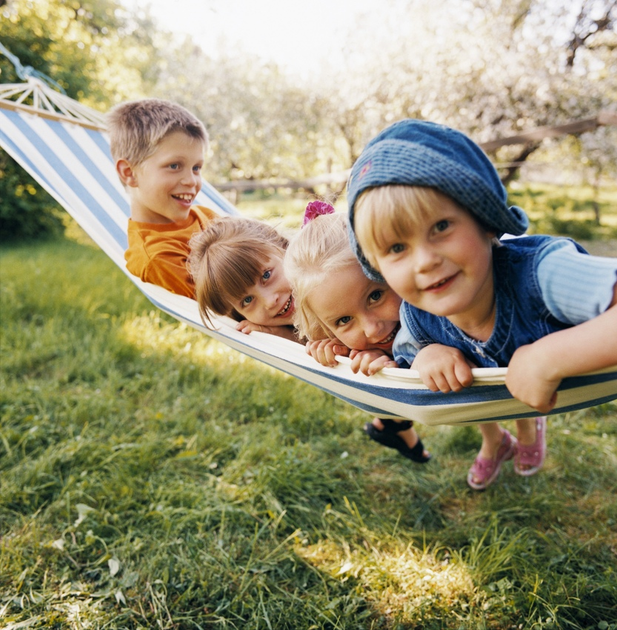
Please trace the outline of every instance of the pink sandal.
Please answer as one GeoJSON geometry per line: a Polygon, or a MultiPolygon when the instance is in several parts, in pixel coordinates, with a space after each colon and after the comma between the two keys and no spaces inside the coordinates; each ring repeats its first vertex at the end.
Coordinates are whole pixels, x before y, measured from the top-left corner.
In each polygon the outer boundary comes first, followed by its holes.
{"type": "Polygon", "coordinates": [[[542,468],[546,453],[546,417],[536,417],[536,438],[534,443],[530,445],[524,445],[519,442],[514,463],[514,469],[517,474],[524,476],[530,476],[535,474],[542,468]],[[521,468],[521,466],[528,466],[528,468],[521,468]]]}
{"type": "Polygon", "coordinates": [[[486,458],[478,456],[469,471],[467,478],[467,482],[470,487],[475,490],[481,490],[485,489],[492,484],[499,474],[503,462],[510,460],[515,455],[517,448],[517,440],[506,430],[504,430],[501,444],[494,459],[486,458]]]}

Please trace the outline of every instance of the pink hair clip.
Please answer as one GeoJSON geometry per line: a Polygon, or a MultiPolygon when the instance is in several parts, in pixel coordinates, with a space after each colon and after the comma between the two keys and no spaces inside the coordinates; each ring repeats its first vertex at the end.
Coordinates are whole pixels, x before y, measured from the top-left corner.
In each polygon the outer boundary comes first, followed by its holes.
{"type": "Polygon", "coordinates": [[[303,227],[310,221],[319,216],[326,214],[330,214],[335,213],[334,207],[326,202],[315,200],[316,201],[309,202],[306,207],[303,222],[303,227]]]}

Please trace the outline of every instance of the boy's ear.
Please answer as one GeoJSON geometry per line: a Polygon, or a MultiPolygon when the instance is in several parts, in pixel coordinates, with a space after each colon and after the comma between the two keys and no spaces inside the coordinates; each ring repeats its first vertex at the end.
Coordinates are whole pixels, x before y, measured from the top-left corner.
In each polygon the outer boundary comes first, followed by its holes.
{"type": "Polygon", "coordinates": [[[125,159],[119,159],[116,163],[116,170],[119,176],[122,183],[127,186],[133,187],[137,187],[137,180],[135,175],[134,170],[130,163],[125,159]]]}

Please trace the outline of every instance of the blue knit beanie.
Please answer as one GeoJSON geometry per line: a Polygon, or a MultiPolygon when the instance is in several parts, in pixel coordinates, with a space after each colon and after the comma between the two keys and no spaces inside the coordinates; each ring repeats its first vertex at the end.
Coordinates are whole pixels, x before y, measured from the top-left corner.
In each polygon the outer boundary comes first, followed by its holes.
{"type": "Polygon", "coordinates": [[[483,226],[496,232],[498,237],[505,233],[521,236],[528,228],[528,218],[521,208],[507,205],[507,193],[499,178],[497,171],[481,148],[464,134],[451,128],[431,122],[407,119],[391,125],[369,142],[353,166],[347,188],[349,212],[349,229],[351,244],[367,276],[375,280],[383,281],[382,277],[366,260],[356,240],[354,225],[354,211],[357,198],[365,189],[388,185],[408,185],[432,187],[447,195],[477,218],[483,226]]]}

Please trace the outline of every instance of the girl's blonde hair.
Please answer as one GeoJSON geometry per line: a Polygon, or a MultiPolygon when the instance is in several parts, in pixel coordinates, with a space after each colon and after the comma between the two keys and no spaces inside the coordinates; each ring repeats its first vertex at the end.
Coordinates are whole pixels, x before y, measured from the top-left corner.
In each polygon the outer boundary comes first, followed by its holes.
{"type": "Polygon", "coordinates": [[[272,226],[257,220],[240,217],[227,217],[214,220],[201,232],[194,235],[189,242],[191,250],[188,261],[188,266],[195,283],[195,293],[201,316],[206,324],[212,325],[211,313],[232,317],[238,322],[245,318],[232,306],[245,296],[249,288],[255,284],[264,272],[264,265],[268,259],[274,256],[283,257],[288,244],[287,238],[280,234],[272,226]]]}
{"type": "Polygon", "coordinates": [[[387,240],[393,237],[403,238],[410,234],[417,226],[420,220],[430,215],[433,208],[440,204],[443,194],[433,188],[427,187],[403,185],[388,185],[368,189],[361,194],[356,201],[354,219],[355,234],[364,255],[372,267],[379,271],[374,254],[381,251],[390,244],[387,240]]]}
{"type": "Polygon", "coordinates": [[[299,332],[300,337],[305,337],[311,340],[332,337],[328,329],[310,307],[308,300],[310,293],[321,285],[328,276],[344,268],[359,264],[351,248],[347,231],[346,215],[339,213],[318,216],[305,225],[297,235],[291,239],[284,260],[284,273],[292,288],[295,304],[294,323],[299,332]]]}

